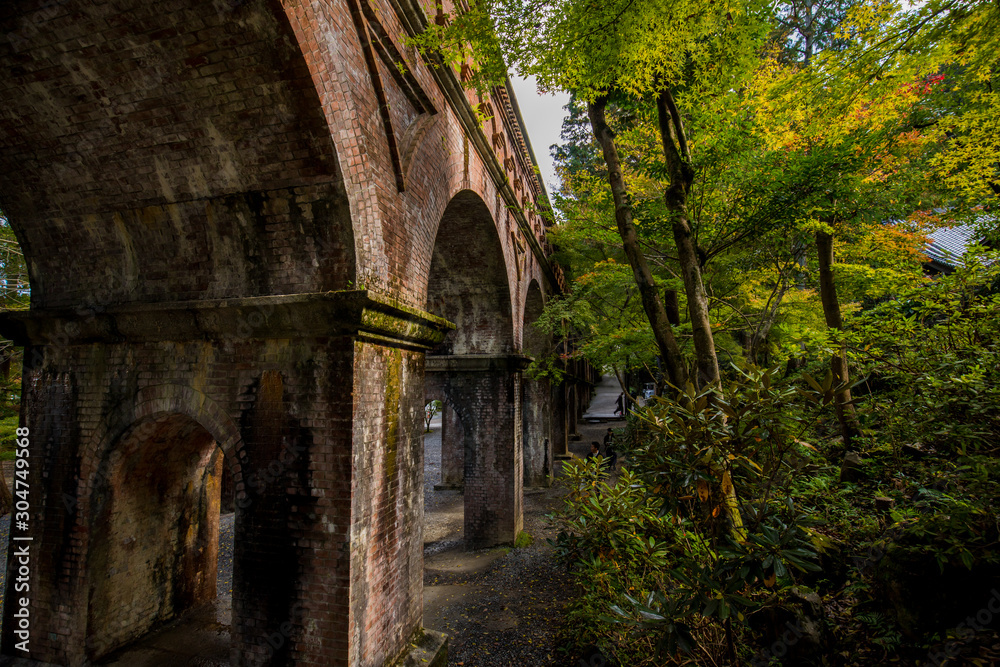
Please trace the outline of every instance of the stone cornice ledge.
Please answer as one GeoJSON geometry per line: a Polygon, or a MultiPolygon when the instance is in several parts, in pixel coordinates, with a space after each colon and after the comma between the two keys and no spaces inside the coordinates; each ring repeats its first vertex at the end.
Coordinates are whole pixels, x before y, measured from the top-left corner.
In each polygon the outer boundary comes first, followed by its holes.
{"type": "Polygon", "coordinates": [[[454,325],[444,319],[404,305],[387,296],[363,289],[288,295],[121,305],[100,309],[0,310],[0,334],[20,345],[69,345],[102,342],[107,343],[209,340],[294,339],[349,335],[380,344],[426,350],[438,345],[454,325]]]}
{"type": "Polygon", "coordinates": [[[465,354],[463,355],[426,355],[425,360],[425,372],[432,373],[455,372],[480,372],[503,371],[512,372],[523,371],[531,363],[531,358],[520,354],[465,354]]]}

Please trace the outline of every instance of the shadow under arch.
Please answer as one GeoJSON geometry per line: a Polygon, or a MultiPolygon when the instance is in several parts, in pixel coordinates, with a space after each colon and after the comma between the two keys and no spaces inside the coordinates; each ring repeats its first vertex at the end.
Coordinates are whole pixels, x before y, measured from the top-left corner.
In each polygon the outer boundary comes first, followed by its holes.
{"type": "Polygon", "coordinates": [[[550,335],[544,331],[535,326],[545,307],[545,301],[543,293],[537,280],[532,279],[528,286],[525,297],[522,326],[522,352],[536,359],[550,352],[550,335]]]}
{"type": "Polygon", "coordinates": [[[132,405],[122,409],[117,418],[130,424],[109,431],[92,452],[100,461],[88,483],[85,511],[78,516],[87,524],[87,627],[85,643],[87,658],[94,661],[145,636],[150,630],[217,596],[221,476],[227,460],[241,490],[241,440],[235,425],[214,401],[192,388],[179,385],[161,385],[141,390],[132,405]]]}
{"type": "Polygon", "coordinates": [[[455,194],[445,209],[437,230],[428,276],[426,310],[454,322],[457,326],[431,354],[509,354],[514,351],[512,302],[507,262],[494,219],[488,207],[478,194],[470,190],[463,190],[455,194]]]}

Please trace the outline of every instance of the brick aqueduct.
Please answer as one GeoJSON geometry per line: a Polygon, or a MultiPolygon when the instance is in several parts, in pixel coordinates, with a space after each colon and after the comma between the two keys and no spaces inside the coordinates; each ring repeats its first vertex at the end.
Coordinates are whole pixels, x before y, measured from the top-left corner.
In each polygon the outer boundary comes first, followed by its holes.
{"type": "Polygon", "coordinates": [[[31,273],[31,310],[0,317],[0,333],[25,346],[22,425],[30,428],[30,526],[31,548],[29,653],[15,650],[14,563],[9,559],[1,652],[23,664],[89,665],[215,595],[221,485],[228,469],[236,497],[231,659],[233,665],[386,665],[403,660],[422,623],[424,399],[445,399],[444,483],[464,486],[466,541],[472,548],[513,541],[522,524],[523,485],[545,484],[594,377],[590,370],[575,367],[561,386],[525,377],[525,360],[554,343],[531,326],[546,299],[564,287],[536,210],[547,205],[509,88],[480,99],[461,85],[468,71],[434,66],[404,42],[435,17],[429,0],[16,0],[0,7],[0,203],[20,241],[31,273]]]}

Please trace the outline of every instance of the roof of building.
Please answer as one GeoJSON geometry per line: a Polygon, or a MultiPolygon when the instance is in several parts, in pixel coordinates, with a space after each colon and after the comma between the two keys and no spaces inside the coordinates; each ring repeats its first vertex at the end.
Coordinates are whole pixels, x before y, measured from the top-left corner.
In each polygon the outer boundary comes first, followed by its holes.
{"type": "Polygon", "coordinates": [[[937,229],[927,235],[929,240],[928,244],[924,247],[924,252],[932,262],[953,269],[965,266],[963,256],[971,245],[975,243],[977,234],[975,228],[970,225],[959,225],[954,227],[937,229]]]}

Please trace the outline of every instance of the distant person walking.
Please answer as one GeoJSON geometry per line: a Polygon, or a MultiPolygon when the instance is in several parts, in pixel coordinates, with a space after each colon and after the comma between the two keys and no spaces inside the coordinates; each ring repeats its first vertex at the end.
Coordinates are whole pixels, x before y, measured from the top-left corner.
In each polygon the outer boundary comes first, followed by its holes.
{"type": "Polygon", "coordinates": [[[617,399],[616,402],[615,416],[624,416],[624,392],[622,392],[617,399]]]}

